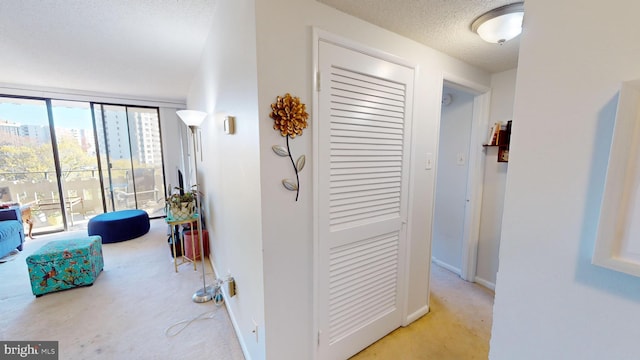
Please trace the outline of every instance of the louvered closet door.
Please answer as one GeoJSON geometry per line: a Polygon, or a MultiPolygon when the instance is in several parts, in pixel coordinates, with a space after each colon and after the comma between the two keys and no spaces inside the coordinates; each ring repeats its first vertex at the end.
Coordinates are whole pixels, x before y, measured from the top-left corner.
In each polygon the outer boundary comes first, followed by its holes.
{"type": "Polygon", "coordinates": [[[406,217],[411,110],[414,70],[320,40],[319,51],[319,69],[320,75],[318,134],[318,198],[319,266],[318,270],[319,334],[319,359],[346,359],[400,326],[404,299],[404,289],[401,282],[404,275],[405,223],[406,217]]]}

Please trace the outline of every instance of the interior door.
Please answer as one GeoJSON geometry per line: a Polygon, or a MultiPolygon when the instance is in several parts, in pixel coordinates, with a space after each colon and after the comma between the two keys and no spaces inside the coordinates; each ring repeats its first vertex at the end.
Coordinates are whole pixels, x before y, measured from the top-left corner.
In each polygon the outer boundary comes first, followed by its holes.
{"type": "Polygon", "coordinates": [[[401,325],[405,290],[401,280],[404,276],[406,239],[407,198],[411,118],[414,72],[412,68],[320,40],[319,45],[319,97],[317,126],[318,132],[318,208],[318,311],[319,337],[318,359],[345,359],[381,338],[401,325]]]}

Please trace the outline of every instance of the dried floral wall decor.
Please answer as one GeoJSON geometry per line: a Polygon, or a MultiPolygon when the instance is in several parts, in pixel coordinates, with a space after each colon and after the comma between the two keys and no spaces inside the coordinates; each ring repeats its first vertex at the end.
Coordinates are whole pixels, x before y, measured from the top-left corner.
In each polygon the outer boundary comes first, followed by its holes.
{"type": "Polygon", "coordinates": [[[300,102],[299,98],[286,93],[284,96],[277,96],[276,102],[271,105],[271,112],[269,116],[274,120],[274,129],[280,132],[281,136],[286,137],[286,148],[280,145],[273,145],[272,149],[277,156],[289,157],[295,172],[296,178],[295,182],[288,179],[283,179],[282,184],[287,190],[296,191],[296,202],[298,199],[300,183],[298,173],[302,170],[305,164],[305,157],[303,154],[294,161],[289,146],[289,139],[294,138],[298,135],[302,135],[303,129],[307,128],[307,120],[309,115],[306,111],[305,104],[300,102]]]}

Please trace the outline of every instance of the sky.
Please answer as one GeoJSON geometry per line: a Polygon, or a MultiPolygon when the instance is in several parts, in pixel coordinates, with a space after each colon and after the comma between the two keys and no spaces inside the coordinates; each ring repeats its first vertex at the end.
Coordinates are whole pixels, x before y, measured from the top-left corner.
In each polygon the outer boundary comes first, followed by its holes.
{"type": "MultiPolygon", "coordinates": [[[[23,125],[42,125],[49,126],[46,105],[44,101],[34,100],[3,98],[0,97],[0,120],[5,120],[23,125]]],[[[58,102],[54,100],[52,103],[52,109],[54,121],[56,127],[80,129],[92,129],[92,118],[89,103],[77,102],[58,102]]]]}

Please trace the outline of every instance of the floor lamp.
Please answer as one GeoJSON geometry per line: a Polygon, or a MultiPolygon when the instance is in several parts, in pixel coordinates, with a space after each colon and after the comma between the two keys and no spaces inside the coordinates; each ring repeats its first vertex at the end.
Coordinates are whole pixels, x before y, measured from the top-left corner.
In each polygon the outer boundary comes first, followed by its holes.
{"type": "Polygon", "coordinates": [[[192,298],[195,303],[203,303],[213,299],[214,291],[214,287],[206,285],[205,272],[204,250],[202,230],[202,217],[200,193],[200,188],[198,183],[197,170],[196,143],[196,130],[202,123],[207,116],[207,113],[193,110],[181,110],[176,112],[176,113],[180,118],[191,130],[193,145],[193,154],[195,175],[196,197],[198,216],[198,237],[200,245],[200,255],[202,263],[202,270],[203,288],[199,289],[194,293],[192,298]]]}

